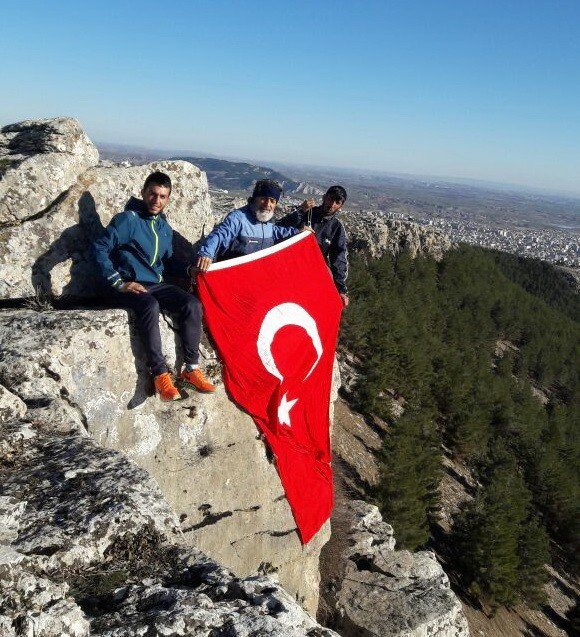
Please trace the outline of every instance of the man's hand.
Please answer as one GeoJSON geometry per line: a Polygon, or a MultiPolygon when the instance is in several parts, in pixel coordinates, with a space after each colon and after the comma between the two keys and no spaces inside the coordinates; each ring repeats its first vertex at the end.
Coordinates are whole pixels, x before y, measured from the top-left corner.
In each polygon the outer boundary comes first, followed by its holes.
{"type": "Polygon", "coordinates": [[[197,267],[199,271],[204,272],[208,270],[212,263],[212,259],[208,257],[200,256],[197,261],[196,267],[197,267]]]}
{"type": "Polygon", "coordinates": [[[348,307],[349,303],[349,299],[347,295],[348,294],[341,293],[340,295],[343,305],[344,308],[348,307]]]}
{"type": "Polygon", "coordinates": [[[313,208],[315,204],[315,199],[311,198],[306,200],[301,204],[301,210],[306,213],[309,209],[313,208]]]}
{"type": "Polygon", "coordinates": [[[309,232],[313,234],[315,233],[314,229],[311,227],[306,225],[302,227],[301,232],[309,232]]]}
{"type": "Polygon", "coordinates": [[[133,282],[126,282],[122,284],[119,288],[120,291],[124,293],[133,293],[138,294],[147,293],[147,289],[144,286],[137,282],[131,281],[133,282]]]}

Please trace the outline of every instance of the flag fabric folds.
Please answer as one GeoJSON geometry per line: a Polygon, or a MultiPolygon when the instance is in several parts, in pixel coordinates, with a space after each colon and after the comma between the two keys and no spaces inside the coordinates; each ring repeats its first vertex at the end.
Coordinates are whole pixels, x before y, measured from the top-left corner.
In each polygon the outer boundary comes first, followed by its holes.
{"type": "Polygon", "coordinates": [[[252,416],[274,454],[277,468],[303,543],[307,543],[330,516],[333,500],[329,426],[329,406],[333,365],[342,304],[314,235],[304,232],[280,244],[253,254],[213,264],[208,271],[198,276],[198,293],[204,309],[205,320],[224,366],[223,378],[227,390],[236,403],[252,416]]]}

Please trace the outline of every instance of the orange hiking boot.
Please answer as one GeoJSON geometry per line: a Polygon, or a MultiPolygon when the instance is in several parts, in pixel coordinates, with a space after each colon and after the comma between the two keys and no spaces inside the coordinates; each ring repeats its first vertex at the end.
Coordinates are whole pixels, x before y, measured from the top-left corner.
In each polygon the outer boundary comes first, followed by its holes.
{"type": "Polygon", "coordinates": [[[182,370],[179,375],[179,380],[185,385],[194,388],[201,392],[207,393],[214,392],[216,388],[205,376],[199,367],[192,371],[182,370]]]}
{"type": "Polygon", "coordinates": [[[169,373],[165,372],[154,377],[154,384],[156,393],[162,401],[173,401],[181,399],[181,396],[174,384],[169,373]]]}

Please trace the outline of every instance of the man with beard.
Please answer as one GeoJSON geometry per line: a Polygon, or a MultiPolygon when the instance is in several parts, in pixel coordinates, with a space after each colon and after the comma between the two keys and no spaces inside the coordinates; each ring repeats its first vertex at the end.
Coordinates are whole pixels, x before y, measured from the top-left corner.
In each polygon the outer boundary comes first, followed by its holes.
{"type": "Polygon", "coordinates": [[[203,241],[198,254],[197,268],[201,271],[206,271],[214,261],[227,259],[250,254],[271,246],[300,232],[298,228],[288,227],[281,227],[273,224],[271,221],[283,188],[276,182],[272,180],[258,180],[255,185],[252,195],[248,200],[248,204],[238,209],[231,211],[227,216],[203,241]]]}
{"type": "Polygon", "coordinates": [[[349,302],[347,291],[346,282],[348,271],[347,244],[345,229],[342,223],[336,216],[347,198],[346,190],[342,186],[336,185],[328,189],[323,198],[322,205],[314,207],[315,200],[311,199],[304,201],[302,206],[279,221],[279,226],[301,228],[307,226],[311,227],[316,235],[317,241],[330,270],[344,307],[348,306],[349,302]]]}

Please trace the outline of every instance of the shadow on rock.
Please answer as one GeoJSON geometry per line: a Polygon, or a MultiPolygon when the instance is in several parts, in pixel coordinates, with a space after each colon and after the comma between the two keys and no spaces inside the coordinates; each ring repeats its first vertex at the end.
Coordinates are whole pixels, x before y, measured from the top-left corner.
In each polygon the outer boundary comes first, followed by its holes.
{"type": "Polygon", "coordinates": [[[33,264],[31,281],[36,293],[42,296],[83,297],[87,296],[92,297],[97,296],[100,289],[100,280],[90,256],[90,247],[92,240],[98,236],[104,229],[96,209],[95,201],[90,192],[85,191],[79,199],[78,204],[78,223],[66,229],[33,264]],[[67,264],[64,271],[59,268],[60,264],[67,264]]]}

